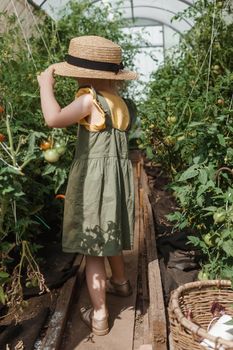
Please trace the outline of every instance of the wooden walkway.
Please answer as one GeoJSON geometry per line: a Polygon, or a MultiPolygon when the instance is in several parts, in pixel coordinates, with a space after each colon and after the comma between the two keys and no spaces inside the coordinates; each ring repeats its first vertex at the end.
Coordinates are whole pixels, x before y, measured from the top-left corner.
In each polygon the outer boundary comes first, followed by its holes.
{"type": "MultiPolygon", "coordinates": [[[[135,200],[136,218],[133,250],[125,252],[126,270],[134,291],[130,297],[124,298],[108,295],[107,300],[110,316],[110,333],[103,337],[94,336],[80,319],[79,308],[90,304],[84,277],[85,260],[82,256],[77,256],[76,263],[79,267],[78,275],[68,280],[62,288],[54,314],[51,320],[42,344],[42,350],[164,350],[168,349],[167,331],[165,311],[159,267],[157,256],[154,226],[152,209],[149,200],[149,191],[146,175],[144,171],[141,157],[139,152],[135,151],[131,153],[134,171],[135,191],[136,196],[135,200]]],[[[107,264],[107,271],[111,271],[107,264]]]]}

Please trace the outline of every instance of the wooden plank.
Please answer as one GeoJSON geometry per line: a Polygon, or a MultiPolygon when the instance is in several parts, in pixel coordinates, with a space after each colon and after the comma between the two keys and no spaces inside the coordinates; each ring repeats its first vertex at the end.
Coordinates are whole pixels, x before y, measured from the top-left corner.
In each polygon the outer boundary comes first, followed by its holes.
{"type": "Polygon", "coordinates": [[[147,258],[146,245],[144,233],[143,212],[144,208],[143,207],[143,202],[144,192],[142,188],[140,188],[140,221],[140,250],[141,268],[142,290],[142,301],[143,323],[143,343],[146,344],[150,341],[149,332],[149,322],[148,315],[149,301],[148,280],[147,258]]]}
{"type": "Polygon", "coordinates": [[[139,250],[139,222],[140,218],[139,201],[139,184],[137,174],[137,163],[133,163],[134,181],[135,199],[135,217],[134,236],[134,249],[137,253],[139,250]]]}
{"type": "MultiPolygon", "coordinates": [[[[133,294],[126,298],[117,298],[116,296],[108,294],[107,301],[110,317],[110,333],[103,337],[94,336],[91,332],[81,320],[79,310],[81,306],[90,304],[90,301],[86,285],[83,286],[80,298],[78,303],[72,304],[73,311],[67,323],[66,333],[59,350],[69,350],[73,349],[86,350],[104,350],[108,349],[115,350],[123,349],[132,350],[133,346],[133,341],[135,326],[135,309],[137,289],[138,250],[139,248],[139,209],[138,186],[137,178],[134,184],[136,201],[135,206],[135,214],[136,218],[134,236],[134,243],[132,251],[124,252],[126,272],[130,279],[133,289],[133,294]]],[[[136,166],[137,162],[133,162],[133,170],[135,175],[137,170],[136,166]]]]}
{"type": "Polygon", "coordinates": [[[0,3],[0,12],[4,12],[9,4],[9,0],[1,0],[0,3]]]}
{"type": "Polygon", "coordinates": [[[82,255],[78,255],[74,262],[74,266],[79,266],[78,273],[74,276],[67,280],[61,289],[59,296],[57,301],[56,308],[49,323],[49,327],[48,328],[45,336],[42,343],[42,350],[58,350],[62,340],[62,337],[65,327],[68,316],[70,306],[72,302],[74,291],[76,287],[81,289],[80,287],[82,283],[84,278],[85,264],[85,260],[82,255]]]}
{"type": "Polygon", "coordinates": [[[141,275],[142,280],[142,284],[143,302],[143,314],[147,313],[149,297],[148,288],[147,269],[145,255],[146,255],[145,238],[143,232],[144,234],[143,219],[143,189],[140,189],[140,216],[140,249],[141,259],[141,263],[142,277],[141,275]]]}
{"type": "Polygon", "coordinates": [[[152,345],[150,344],[145,344],[141,345],[139,350],[153,350],[152,345]]]}
{"type": "MultiPolygon", "coordinates": [[[[139,189],[140,183],[139,185],[138,170],[138,160],[135,156],[134,160],[135,159],[133,163],[134,183],[135,197],[135,216],[134,237],[134,244],[133,249],[137,254],[137,274],[139,273],[140,267],[140,217],[139,196],[139,189]]],[[[135,310],[134,319],[134,326],[132,344],[132,349],[136,348],[135,347],[135,320],[136,312],[135,310]]],[[[136,301],[138,296],[140,292],[140,288],[138,278],[138,274],[137,276],[136,282],[137,294],[136,292],[135,307],[136,305],[136,301]]]]}
{"type": "Polygon", "coordinates": [[[144,330],[144,321],[147,315],[147,308],[145,307],[144,296],[144,283],[144,279],[146,279],[146,274],[143,270],[143,258],[144,238],[143,231],[142,208],[142,199],[140,177],[139,178],[140,172],[140,168],[141,164],[138,156],[137,161],[134,165],[134,173],[135,195],[135,232],[134,234],[138,235],[138,265],[137,270],[138,274],[137,283],[137,289],[138,287],[137,293],[138,307],[139,307],[138,311],[142,318],[142,323],[135,325],[137,326],[136,334],[134,332],[134,339],[136,339],[133,344],[133,348],[138,350],[139,344],[145,343],[145,334],[149,335],[148,334],[148,328],[146,332],[144,330]],[[138,337],[140,333],[140,341],[138,337]]]}
{"type": "Polygon", "coordinates": [[[162,285],[159,264],[157,255],[154,224],[153,215],[151,205],[148,197],[150,192],[148,186],[145,172],[142,168],[142,184],[144,192],[144,209],[143,213],[146,244],[147,249],[148,269],[149,297],[150,303],[148,312],[149,314],[149,331],[152,344],[154,350],[165,350],[168,348],[167,339],[167,330],[165,310],[162,285]]]}

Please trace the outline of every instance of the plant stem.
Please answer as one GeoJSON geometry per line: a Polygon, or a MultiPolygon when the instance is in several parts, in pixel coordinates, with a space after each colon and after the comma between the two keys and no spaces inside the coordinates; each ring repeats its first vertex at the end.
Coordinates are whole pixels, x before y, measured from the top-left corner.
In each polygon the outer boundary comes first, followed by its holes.
{"type": "Polygon", "coordinates": [[[10,117],[8,114],[6,117],[6,122],[8,137],[9,139],[10,151],[12,158],[13,166],[16,167],[17,167],[17,163],[16,160],[14,147],[13,142],[12,134],[10,126],[10,122],[9,121],[10,117]]]}

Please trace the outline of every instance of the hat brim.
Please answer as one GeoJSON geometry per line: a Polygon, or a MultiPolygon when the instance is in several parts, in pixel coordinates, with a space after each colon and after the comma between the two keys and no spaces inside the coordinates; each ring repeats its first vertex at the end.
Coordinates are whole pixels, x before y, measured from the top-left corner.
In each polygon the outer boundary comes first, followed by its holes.
{"type": "Polygon", "coordinates": [[[69,77],[86,78],[101,79],[122,80],[134,80],[138,78],[138,77],[137,73],[133,72],[133,71],[121,70],[117,73],[106,71],[95,70],[78,67],[72,65],[66,62],[61,62],[51,65],[54,69],[54,73],[57,75],[69,77]]]}

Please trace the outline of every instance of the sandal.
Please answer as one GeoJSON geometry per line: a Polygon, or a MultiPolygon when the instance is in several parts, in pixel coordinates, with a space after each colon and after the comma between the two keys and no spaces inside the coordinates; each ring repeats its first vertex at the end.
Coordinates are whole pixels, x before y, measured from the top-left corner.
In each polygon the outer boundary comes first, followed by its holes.
{"type": "Polygon", "coordinates": [[[105,335],[109,333],[108,316],[101,320],[94,319],[93,314],[93,307],[86,307],[88,308],[82,307],[80,310],[80,315],[82,320],[91,330],[95,335],[101,336],[105,335]]]}
{"type": "Polygon", "coordinates": [[[113,282],[112,278],[108,278],[106,281],[106,292],[110,294],[112,294],[123,297],[127,297],[131,295],[133,292],[129,279],[124,282],[120,284],[113,282]]]}

